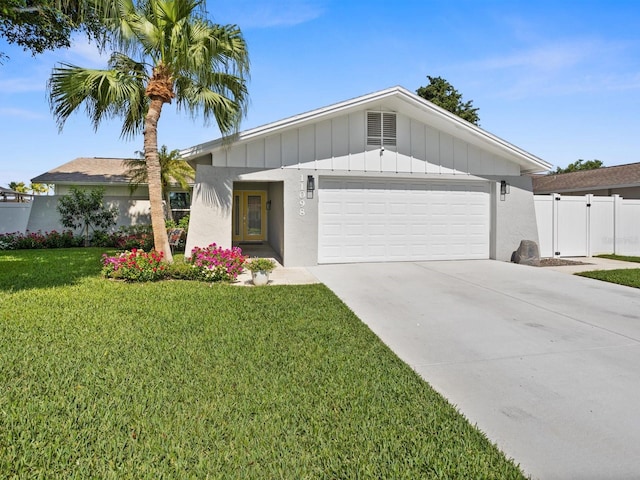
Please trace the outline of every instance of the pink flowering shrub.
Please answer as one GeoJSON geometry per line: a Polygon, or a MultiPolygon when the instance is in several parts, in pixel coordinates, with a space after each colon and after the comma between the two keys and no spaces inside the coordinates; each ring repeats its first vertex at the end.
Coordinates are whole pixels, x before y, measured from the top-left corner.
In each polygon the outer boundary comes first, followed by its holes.
{"type": "Polygon", "coordinates": [[[166,278],[168,273],[167,267],[163,262],[163,253],[153,250],[148,253],[134,248],[130,251],[126,251],[114,257],[110,257],[105,254],[103,256],[103,266],[102,273],[105,277],[110,278],[121,279],[129,281],[154,281],[166,278]]]}
{"type": "Polygon", "coordinates": [[[223,249],[214,243],[205,248],[196,247],[192,250],[190,259],[186,259],[195,268],[199,270],[199,275],[200,279],[210,281],[228,281],[235,280],[240,273],[242,273],[246,259],[242,254],[241,248],[235,247],[228,249],[223,249]]]}

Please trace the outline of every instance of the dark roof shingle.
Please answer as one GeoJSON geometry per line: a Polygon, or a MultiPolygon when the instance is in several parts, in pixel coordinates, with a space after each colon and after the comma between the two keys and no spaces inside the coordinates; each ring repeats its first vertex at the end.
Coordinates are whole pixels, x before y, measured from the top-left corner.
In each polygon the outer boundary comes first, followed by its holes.
{"type": "Polygon", "coordinates": [[[536,175],[532,177],[534,194],[543,194],[602,189],[616,188],[634,186],[640,186],[640,163],[633,163],[631,164],[607,167],[602,167],[597,169],[580,171],[560,174],[536,175]]]}

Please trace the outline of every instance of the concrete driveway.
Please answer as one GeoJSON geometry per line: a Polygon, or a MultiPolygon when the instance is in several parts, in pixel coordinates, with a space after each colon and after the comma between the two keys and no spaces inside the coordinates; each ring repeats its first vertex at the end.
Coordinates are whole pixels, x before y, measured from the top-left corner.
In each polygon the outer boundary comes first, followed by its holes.
{"type": "Polygon", "coordinates": [[[640,478],[640,290],[619,286],[545,269],[488,260],[436,262],[333,265],[313,267],[308,269],[332,290],[401,358],[458,408],[529,475],[541,479],[617,479],[640,478]]]}

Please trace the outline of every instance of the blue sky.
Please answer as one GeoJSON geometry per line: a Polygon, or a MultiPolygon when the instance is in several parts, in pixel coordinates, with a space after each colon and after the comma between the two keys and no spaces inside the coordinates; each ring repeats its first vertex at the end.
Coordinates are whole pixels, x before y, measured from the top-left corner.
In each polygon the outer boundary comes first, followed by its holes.
{"type": "MultiPolygon", "coordinates": [[[[553,164],[563,166],[578,159],[601,159],[607,166],[640,161],[640,1],[580,1],[398,0],[394,1],[358,0],[239,0],[222,2],[207,0],[211,19],[218,23],[239,24],[248,43],[251,60],[250,107],[241,129],[250,128],[396,85],[413,91],[428,83],[427,75],[444,77],[479,109],[481,127],[553,164]]],[[[0,40],[0,49],[11,57],[0,66],[0,186],[12,181],[25,181],[74,158],[84,156],[129,157],[142,148],[142,137],[126,142],[119,138],[119,121],[106,122],[96,133],[82,111],[70,118],[60,134],[49,109],[46,86],[53,65],[62,61],[93,68],[104,66],[105,60],[80,37],[71,48],[34,57],[0,40]]],[[[218,130],[166,105],[159,123],[159,144],[181,149],[219,137],[218,130]]]]}

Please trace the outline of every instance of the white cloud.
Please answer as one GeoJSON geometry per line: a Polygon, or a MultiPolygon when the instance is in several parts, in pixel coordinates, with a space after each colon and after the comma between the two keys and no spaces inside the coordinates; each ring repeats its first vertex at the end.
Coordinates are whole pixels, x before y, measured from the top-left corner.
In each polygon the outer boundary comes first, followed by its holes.
{"type": "Polygon", "coordinates": [[[543,71],[551,71],[564,70],[573,67],[602,54],[611,49],[611,46],[588,40],[563,43],[553,43],[533,48],[518,51],[502,56],[497,56],[469,64],[470,67],[482,70],[497,70],[515,68],[522,68],[543,71]]]}
{"type": "Polygon", "coordinates": [[[231,23],[239,25],[243,29],[280,27],[295,26],[316,19],[324,14],[324,8],[322,2],[305,0],[241,0],[233,2],[229,2],[225,5],[218,3],[210,11],[215,21],[221,23],[231,23]]]}
{"type": "Polygon", "coordinates": [[[94,43],[89,42],[86,37],[78,35],[73,39],[71,47],[67,50],[64,51],[65,61],[83,67],[106,68],[109,57],[111,52],[101,52],[94,43]]]}
{"type": "Polygon", "coordinates": [[[504,98],[520,98],[547,95],[563,95],[598,91],[629,90],[640,88],[640,76],[630,64],[628,59],[636,55],[636,45],[609,42],[596,39],[584,38],[545,43],[540,45],[457,65],[455,69],[484,80],[485,84],[491,84],[496,96],[504,98]]]}
{"type": "Polygon", "coordinates": [[[30,92],[43,92],[46,88],[46,78],[34,77],[24,78],[26,77],[15,77],[11,78],[0,78],[0,91],[4,94],[14,94],[30,92]]]}
{"type": "Polygon", "coordinates": [[[30,110],[15,108],[0,108],[0,117],[7,117],[24,119],[29,120],[39,120],[51,118],[49,116],[36,112],[30,110]]]}

